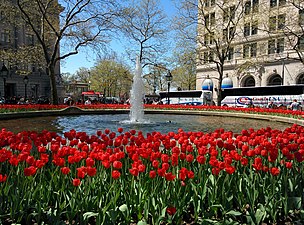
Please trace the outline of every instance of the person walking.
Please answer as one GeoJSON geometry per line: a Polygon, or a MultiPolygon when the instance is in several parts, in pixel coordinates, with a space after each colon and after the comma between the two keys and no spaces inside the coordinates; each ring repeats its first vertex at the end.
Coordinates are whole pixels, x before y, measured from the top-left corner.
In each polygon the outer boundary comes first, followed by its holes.
{"type": "Polygon", "coordinates": [[[296,100],[298,99],[294,99],[290,106],[290,108],[294,111],[300,110],[301,108],[300,103],[296,100]]]}

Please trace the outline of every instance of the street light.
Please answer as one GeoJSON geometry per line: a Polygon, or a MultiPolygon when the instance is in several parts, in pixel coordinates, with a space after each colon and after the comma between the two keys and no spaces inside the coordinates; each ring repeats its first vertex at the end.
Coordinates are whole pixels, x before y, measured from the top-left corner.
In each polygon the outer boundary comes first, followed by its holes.
{"type": "Polygon", "coordinates": [[[3,79],[3,95],[5,99],[6,96],[6,92],[5,94],[6,89],[5,91],[6,85],[6,79],[9,73],[8,69],[7,68],[3,62],[2,67],[0,71],[0,74],[3,79]]]}
{"type": "Polygon", "coordinates": [[[23,79],[23,81],[25,85],[25,96],[24,100],[26,103],[27,95],[27,87],[29,80],[28,76],[25,76],[23,79]]]}
{"type": "Polygon", "coordinates": [[[167,75],[165,77],[166,80],[168,85],[167,96],[167,104],[170,104],[169,91],[170,93],[170,84],[172,80],[172,75],[170,71],[171,70],[168,70],[167,75]]]}

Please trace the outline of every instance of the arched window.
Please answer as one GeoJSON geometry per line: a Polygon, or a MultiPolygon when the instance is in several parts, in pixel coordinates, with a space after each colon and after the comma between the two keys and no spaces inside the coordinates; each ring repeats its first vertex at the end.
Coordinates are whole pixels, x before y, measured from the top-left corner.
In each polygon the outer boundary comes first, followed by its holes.
{"type": "Polygon", "coordinates": [[[247,77],[246,77],[243,82],[243,86],[246,87],[255,86],[255,79],[251,76],[247,77]]]}
{"type": "Polygon", "coordinates": [[[275,74],[273,75],[269,78],[268,85],[268,86],[277,85],[281,85],[282,83],[282,79],[280,75],[279,74],[275,74]]]}
{"type": "Polygon", "coordinates": [[[304,74],[301,74],[298,78],[296,83],[299,84],[304,84],[304,74]]]}

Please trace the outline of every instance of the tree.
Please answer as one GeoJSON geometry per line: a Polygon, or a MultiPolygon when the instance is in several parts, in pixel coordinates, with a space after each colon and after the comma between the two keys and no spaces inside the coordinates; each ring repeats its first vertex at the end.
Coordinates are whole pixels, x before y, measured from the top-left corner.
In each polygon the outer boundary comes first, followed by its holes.
{"type": "Polygon", "coordinates": [[[184,90],[192,90],[196,88],[196,52],[195,48],[191,48],[190,45],[183,45],[181,42],[180,48],[178,44],[177,45],[176,49],[173,54],[172,59],[175,63],[174,70],[173,68],[172,74],[174,78],[173,84],[179,89],[184,90]]]}
{"type": "Polygon", "coordinates": [[[96,91],[102,92],[105,97],[122,97],[126,99],[129,97],[129,92],[131,88],[132,80],[132,76],[129,70],[126,66],[121,63],[109,59],[105,59],[99,61],[96,66],[92,68],[91,73],[91,77],[90,77],[92,89],[96,91]]]}
{"type": "Polygon", "coordinates": [[[156,60],[160,58],[165,52],[164,44],[166,41],[166,34],[169,29],[168,29],[166,17],[160,7],[159,0],[132,0],[129,6],[124,9],[118,24],[120,30],[126,38],[129,43],[129,47],[127,51],[129,58],[134,59],[136,58],[133,56],[138,56],[140,61],[143,65],[143,67],[150,64],[155,64],[156,60]]]}
{"type": "Polygon", "coordinates": [[[81,82],[85,83],[89,83],[90,81],[90,69],[84,67],[80,67],[75,73],[74,75],[74,79],[81,82]]]}
{"type": "Polygon", "coordinates": [[[165,87],[166,81],[166,77],[170,71],[171,70],[167,69],[166,65],[162,64],[152,64],[154,65],[149,65],[149,73],[144,75],[143,78],[145,84],[146,92],[154,95],[158,92],[156,91],[162,91],[166,90],[166,85],[165,87]]]}
{"type": "Polygon", "coordinates": [[[209,11],[205,1],[201,0],[182,0],[180,4],[180,10],[178,14],[177,25],[180,36],[185,42],[191,42],[197,44],[196,52],[197,56],[196,66],[199,67],[208,68],[217,72],[218,76],[212,79],[217,79],[218,83],[217,96],[217,103],[219,106],[222,99],[221,88],[220,89],[224,73],[224,67],[227,58],[229,58],[235,51],[234,47],[239,37],[236,31],[237,28],[242,21],[244,13],[243,1],[239,1],[234,5],[229,4],[229,1],[206,1],[210,4],[212,3],[218,15],[222,15],[222,18],[216,18],[214,11],[209,11]]]}
{"type": "Polygon", "coordinates": [[[60,61],[72,55],[78,54],[81,48],[86,47],[96,47],[106,43],[109,39],[108,32],[113,26],[112,21],[115,15],[117,7],[114,0],[101,0],[97,1],[87,0],[61,0],[59,5],[57,0],[15,0],[11,5],[19,15],[18,19],[22,19],[26,25],[34,34],[42,50],[46,67],[46,71],[49,76],[51,89],[51,102],[58,105],[58,95],[56,85],[56,76],[55,71],[60,61]],[[60,44],[64,47],[60,49],[60,44]]]}
{"type": "MultiPolygon", "coordinates": [[[[298,59],[303,65],[304,63],[304,10],[304,1],[302,0],[293,0],[288,2],[289,6],[291,6],[290,11],[295,13],[290,13],[289,17],[291,17],[289,21],[278,21],[279,23],[281,22],[283,26],[280,28],[283,28],[279,30],[281,34],[283,34],[292,50],[294,50],[297,56],[298,57],[292,58],[294,59],[298,59]]],[[[272,33],[270,29],[268,29],[268,33],[272,33]]],[[[287,54],[287,58],[289,57],[287,54]]]]}

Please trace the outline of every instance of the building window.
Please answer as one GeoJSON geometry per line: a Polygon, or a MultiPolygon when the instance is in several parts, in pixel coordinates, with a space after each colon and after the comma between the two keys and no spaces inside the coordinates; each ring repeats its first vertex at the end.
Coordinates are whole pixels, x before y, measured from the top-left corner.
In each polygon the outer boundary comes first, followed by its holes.
{"type": "Polygon", "coordinates": [[[285,25],[285,14],[280,14],[282,15],[274,16],[269,18],[269,31],[273,31],[280,30],[284,29],[285,25]]]}
{"type": "Polygon", "coordinates": [[[215,25],[215,13],[211,13],[210,16],[210,22],[211,26],[215,25]]]}
{"type": "Polygon", "coordinates": [[[226,60],[232,60],[234,57],[234,48],[232,47],[231,46],[228,50],[226,58],[226,60]]]}
{"type": "Polygon", "coordinates": [[[207,15],[204,17],[205,27],[209,27],[210,25],[209,15],[207,15]]]}
{"type": "Polygon", "coordinates": [[[251,13],[251,12],[255,13],[258,12],[259,6],[259,0],[251,0],[253,1],[249,0],[251,1],[246,1],[245,4],[244,9],[245,15],[247,15],[251,13]]]}
{"type": "Polygon", "coordinates": [[[275,85],[281,85],[282,83],[282,79],[280,75],[279,74],[275,74],[271,76],[268,82],[268,86],[275,85]]]}
{"type": "Polygon", "coordinates": [[[32,34],[26,34],[26,44],[29,45],[33,46],[34,44],[34,35],[32,34]]]}
{"type": "Polygon", "coordinates": [[[223,16],[223,21],[226,22],[233,20],[235,17],[235,6],[231,6],[231,7],[224,9],[223,16]]]}
{"type": "Polygon", "coordinates": [[[304,74],[301,74],[297,80],[297,84],[304,84],[304,74]]]}
{"type": "Polygon", "coordinates": [[[8,43],[12,42],[11,41],[11,32],[8,30],[3,30],[1,33],[1,42],[8,43]]]}
{"type": "Polygon", "coordinates": [[[268,54],[274,54],[276,51],[276,45],[275,40],[269,40],[268,43],[268,54]]]}
{"type": "Polygon", "coordinates": [[[243,47],[243,57],[245,58],[256,57],[257,53],[257,43],[255,42],[256,43],[245,44],[243,47]]]}
{"type": "Polygon", "coordinates": [[[203,55],[203,59],[205,63],[209,63],[213,61],[214,59],[214,52],[212,51],[208,52],[204,52],[203,55]]]}
{"type": "Polygon", "coordinates": [[[251,8],[251,1],[247,1],[245,4],[245,15],[246,15],[250,14],[251,8]]]}
{"type": "Polygon", "coordinates": [[[5,17],[4,11],[0,11],[0,20],[3,20],[5,17]]]}
{"type": "Polygon", "coordinates": [[[281,53],[284,52],[284,38],[279,38],[281,39],[277,39],[277,53],[281,53]]]}
{"type": "Polygon", "coordinates": [[[303,50],[304,50],[304,36],[302,36],[298,38],[298,49],[303,50]]]}
{"type": "Polygon", "coordinates": [[[248,87],[255,86],[255,79],[251,76],[247,77],[244,81],[244,87],[248,87]]]}
{"type": "Polygon", "coordinates": [[[214,34],[215,36],[214,32],[211,32],[209,36],[209,43],[210,45],[214,44],[214,36],[215,38],[214,34]]]}
{"type": "Polygon", "coordinates": [[[215,0],[205,0],[205,6],[208,7],[216,5],[215,4],[215,0]]]}
{"type": "Polygon", "coordinates": [[[209,56],[208,52],[204,52],[203,55],[203,61],[206,63],[210,62],[209,61],[209,56]]]}
{"type": "Polygon", "coordinates": [[[223,21],[225,22],[229,21],[229,10],[227,9],[226,8],[223,12],[223,21]]]}
{"type": "Polygon", "coordinates": [[[204,44],[207,45],[209,44],[209,39],[210,39],[208,34],[205,34],[204,37],[204,44]]]}
{"type": "Polygon", "coordinates": [[[270,0],[270,7],[274,7],[277,6],[277,0],[270,0]]]}
{"type": "Polygon", "coordinates": [[[258,32],[258,23],[257,22],[253,22],[251,25],[251,35],[256,35],[258,32]]]}
{"type": "Polygon", "coordinates": [[[245,38],[247,36],[254,35],[258,33],[258,26],[257,22],[254,22],[250,23],[246,23],[244,27],[244,34],[245,38]]]}
{"type": "Polygon", "coordinates": [[[230,27],[223,30],[223,40],[229,40],[233,38],[235,33],[235,29],[234,27],[230,27]]]}
{"type": "Polygon", "coordinates": [[[268,41],[268,54],[280,53],[284,52],[284,38],[280,38],[278,39],[273,39],[268,41]]]}
{"type": "Polygon", "coordinates": [[[286,0],[279,0],[279,6],[286,5],[286,0]]]}
{"type": "Polygon", "coordinates": [[[259,6],[259,0],[253,0],[252,3],[252,10],[254,13],[258,12],[259,6]]]}
{"type": "Polygon", "coordinates": [[[283,14],[281,15],[279,15],[278,18],[278,25],[277,29],[280,30],[284,29],[285,25],[285,15],[283,14]]]}
{"type": "Polygon", "coordinates": [[[213,13],[206,15],[204,18],[205,22],[205,26],[208,27],[215,25],[215,13],[213,13]]]}
{"type": "Polygon", "coordinates": [[[303,25],[304,23],[304,9],[300,9],[299,12],[299,25],[303,25]]]}
{"type": "Polygon", "coordinates": [[[244,29],[244,36],[247,37],[245,36],[250,36],[250,23],[246,23],[248,24],[245,24],[244,29]]]}
{"type": "Polygon", "coordinates": [[[275,31],[276,29],[276,19],[277,21],[276,16],[272,16],[274,17],[270,17],[269,20],[269,30],[271,31],[275,31]]]}
{"type": "Polygon", "coordinates": [[[273,8],[274,7],[286,5],[286,0],[270,0],[270,7],[273,8]]]}
{"type": "Polygon", "coordinates": [[[257,43],[254,43],[250,44],[250,57],[256,57],[257,53],[257,43]]]}

